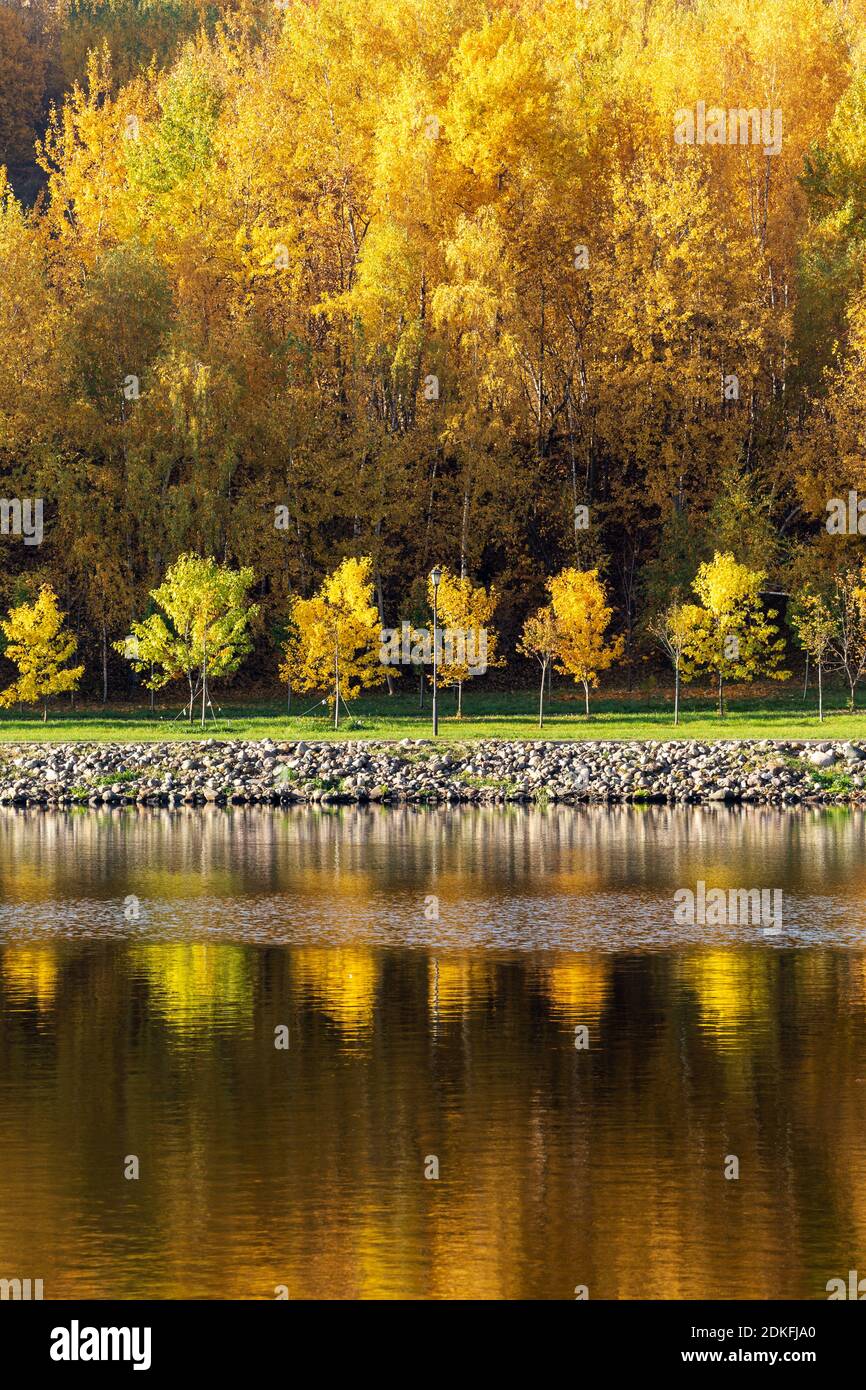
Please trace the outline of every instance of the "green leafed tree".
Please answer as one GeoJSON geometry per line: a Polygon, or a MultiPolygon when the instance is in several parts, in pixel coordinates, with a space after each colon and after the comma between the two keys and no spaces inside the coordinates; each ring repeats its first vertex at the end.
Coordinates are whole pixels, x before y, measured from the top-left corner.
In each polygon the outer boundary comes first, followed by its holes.
{"type": "Polygon", "coordinates": [[[834,639],[838,638],[840,630],[839,620],[824,595],[812,586],[806,586],[796,596],[791,612],[790,621],[801,647],[815,664],[818,674],[818,703],[819,721],[823,721],[823,677],[828,659],[833,650],[834,639]]]}
{"type": "Polygon", "coordinates": [[[130,181],[134,186],[150,194],[167,194],[192,175],[206,168],[212,156],[213,137],[220,109],[220,96],[210,76],[192,53],[183,56],[174,70],[162,80],[158,94],[161,115],[140,142],[131,142],[127,151],[130,181]]]}
{"type": "Polygon", "coordinates": [[[129,659],[136,670],[149,673],[145,685],[156,690],[184,676],[189,685],[189,718],[191,723],[194,701],[201,696],[201,722],[204,727],[210,680],[236,671],[253,646],[250,626],[259,609],[247,598],[255,577],[251,567],[235,571],[211,558],[188,554],[180,556],[167,571],[162,584],[151,593],[160,611],[132,625],[130,636],[115,644],[116,649],[129,659]]]}
{"type": "Polygon", "coordinates": [[[866,669],[866,566],[859,569],[851,567],[834,576],[834,589],[832,607],[836,621],[832,641],[832,647],[836,665],[844,672],[849,688],[849,707],[853,712],[856,701],[856,689],[866,669]]]}
{"type": "Polygon", "coordinates": [[[774,622],[776,611],[765,607],[761,594],[766,575],[737,562],[732,554],[716,552],[712,560],[701,565],[692,586],[701,602],[699,607],[693,605],[688,618],[692,628],[685,652],[691,671],[707,670],[717,676],[719,717],[724,713],[724,680],[752,681],[760,675],[774,679],[785,679],[790,673],[781,668],[784,657],[785,642],[774,622]]]}

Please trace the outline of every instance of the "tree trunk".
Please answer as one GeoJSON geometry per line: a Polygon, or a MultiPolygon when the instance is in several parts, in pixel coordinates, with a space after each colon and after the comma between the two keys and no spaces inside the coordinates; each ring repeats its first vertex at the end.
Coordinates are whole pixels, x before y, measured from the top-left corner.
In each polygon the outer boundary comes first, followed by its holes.
{"type": "Polygon", "coordinates": [[[724,714],[723,705],[723,675],[720,667],[718,674],[718,714],[719,718],[722,718],[724,714]]]}
{"type": "Polygon", "coordinates": [[[103,699],[102,700],[103,706],[107,705],[108,683],[108,657],[107,626],[103,619],[101,626],[102,648],[103,699]]]}
{"type": "Polygon", "coordinates": [[[335,689],[334,720],[334,729],[337,730],[339,726],[339,708],[340,690],[339,675],[338,652],[338,648],[335,644],[335,656],[334,667],[335,689]]]}
{"type": "Polygon", "coordinates": [[[462,581],[466,576],[466,553],[470,498],[468,484],[464,491],[460,541],[460,577],[462,581]]]}
{"type": "Polygon", "coordinates": [[[677,726],[679,722],[679,700],[680,678],[679,661],[675,666],[675,695],[674,718],[674,725],[677,726]]]}
{"type": "Polygon", "coordinates": [[[425,673],[422,666],[420,671],[419,694],[419,710],[423,710],[424,706],[425,680],[425,673]]]}
{"type": "Polygon", "coordinates": [[[585,711],[586,717],[588,720],[590,714],[589,699],[589,686],[588,681],[584,680],[583,682],[585,694],[585,711]]]}
{"type": "Polygon", "coordinates": [[[463,682],[459,680],[457,688],[458,692],[456,716],[458,719],[462,718],[462,704],[463,682]]]}
{"type": "Polygon", "coordinates": [[[803,693],[803,701],[805,701],[809,683],[809,654],[807,651],[806,655],[805,678],[803,693]]]}
{"type": "Polygon", "coordinates": [[[540,687],[539,710],[539,716],[538,725],[539,729],[543,729],[544,700],[545,680],[547,671],[545,662],[542,666],[540,687]]]}
{"type": "Polygon", "coordinates": [[[47,699],[43,704],[43,713],[42,722],[45,723],[47,722],[47,699]]]}
{"type": "Polygon", "coordinates": [[[544,379],[545,357],[545,309],[546,287],[542,278],[540,300],[539,370],[538,377],[538,457],[540,461],[544,456],[544,434],[543,421],[545,384],[544,379]]]}
{"type": "MultiPolygon", "coordinates": [[[[377,564],[375,583],[376,583],[377,605],[379,615],[380,629],[385,627],[383,594],[381,580],[377,564]]],[[[385,667],[385,674],[386,686],[389,698],[394,695],[394,684],[392,675],[389,668],[385,667]]],[[[380,527],[377,524],[376,531],[378,536],[380,527]]]]}
{"type": "Polygon", "coordinates": [[[823,701],[822,678],[822,662],[819,658],[818,665],[818,698],[819,722],[823,722],[823,701]]]}
{"type": "Polygon", "coordinates": [[[201,713],[201,726],[204,730],[206,715],[207,681],[207,661],[206,648],[205,646],[202,665],[202,690],[201,713]]]}

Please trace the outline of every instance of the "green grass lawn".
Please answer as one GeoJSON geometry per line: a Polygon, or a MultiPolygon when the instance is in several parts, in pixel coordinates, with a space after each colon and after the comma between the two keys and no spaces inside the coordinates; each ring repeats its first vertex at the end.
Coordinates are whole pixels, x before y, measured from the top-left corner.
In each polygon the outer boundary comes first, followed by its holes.
{"type": "MultiPolygon", "coordinates": [[[[746,686],[732,692],[726,717],[719,720],[712,697],[688,695],[683,703],[679,728],[673,726],[671,700],[661,694],[610,695],[593,700],[589,722],[583,714],[582,695],[572,689],[554,689],[541,734],[537,726],[537,695],[526,691],[512,694],[466,689],[463,720],[454,719],[455,692],[445,691],[440,698],[440,740],[484,738],[615,739],[857,738],[866,740],[866,709],[850,714],[843,707],[842,691],[834,691],[825,704],[828,714],[820,725],[811,691],[804,705],[801,687],[792,685],[749,693],[746,686]]],[[[136,741],[271,737],[275,740],[352,738],[391,739],[430,737],[431,729],[429,696],[420,713],[417,694],[375,695],[353,702],[351,717],[343,716],[337,733],[320,711],[301,716],[309,701],[294,701],[298,712],[287,718],[285,703],[222,703],[217,724],[209,720],[205,731],[177,716],[180,704],[161,703],[152,714],[147,705],[69,706],[58,701],[51,707],[46,725],[36,711],[23,715],[0,711],[0,741],[136,741]]]]}

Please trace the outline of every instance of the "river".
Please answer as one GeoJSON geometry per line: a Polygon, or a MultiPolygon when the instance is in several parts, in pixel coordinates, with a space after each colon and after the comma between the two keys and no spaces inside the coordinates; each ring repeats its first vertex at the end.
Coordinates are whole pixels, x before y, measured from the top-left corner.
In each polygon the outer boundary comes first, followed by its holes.
{"type": "Polygon", "coordinates": [[[827,1281],[866,1267],[866,819],[855,810],[552,807],[0,812],[0,1278],[42,1278],[45,1298],[575,1298],[826,1298],[827,1281]],[[784,903],[781,930],[750,922],[712,926],[675,921],[674,894],[694,885],[779,890],[784,903]]]}

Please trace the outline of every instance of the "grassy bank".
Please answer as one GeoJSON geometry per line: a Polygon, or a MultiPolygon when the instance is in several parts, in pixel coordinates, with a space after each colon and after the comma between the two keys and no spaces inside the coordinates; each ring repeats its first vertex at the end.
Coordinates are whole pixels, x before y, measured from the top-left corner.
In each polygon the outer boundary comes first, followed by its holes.
{"type": "MultiPolygon", "coordinates": [[[[537,727],[537,697],[530,692],[488,694],[472,691],[464,697],[464,719],[454,719],[454,693],[447,691],[440,702],[440,740],[484,738],[524,739],[642,739],[697,738],[702,740],[752,738],[866,738],[866,709],[852,714],[844,709],[841,691],[831,695],[823,725],[819,721],[811,694],[804,704],[800,687],[745,695],[733,691],[725,718],[719,720],[711,696],[687,698],[678,728],[674,728],[671,701],[662,695],[623,695],[596,699],[588,722],[574,691],[554,691],[542,734],[537,727]]],[[[431,732],[430,699],[419,712],[417,695],[377,695],[353,703],[351,717],[343,717],[337,733],[319,711],[303,715],[304,702],[287,718],[285,703],[222,703],[217,722],[209,721],[205,730],[178,717],[178,704],[159,703],[152,714],[147,705],[69,706],[56,704],[44,725],[37,713],[0,712],[0,741],[145,741],[210,737],[276,740],[350,738],[392,739],[429,737],[431,732]]]]}

